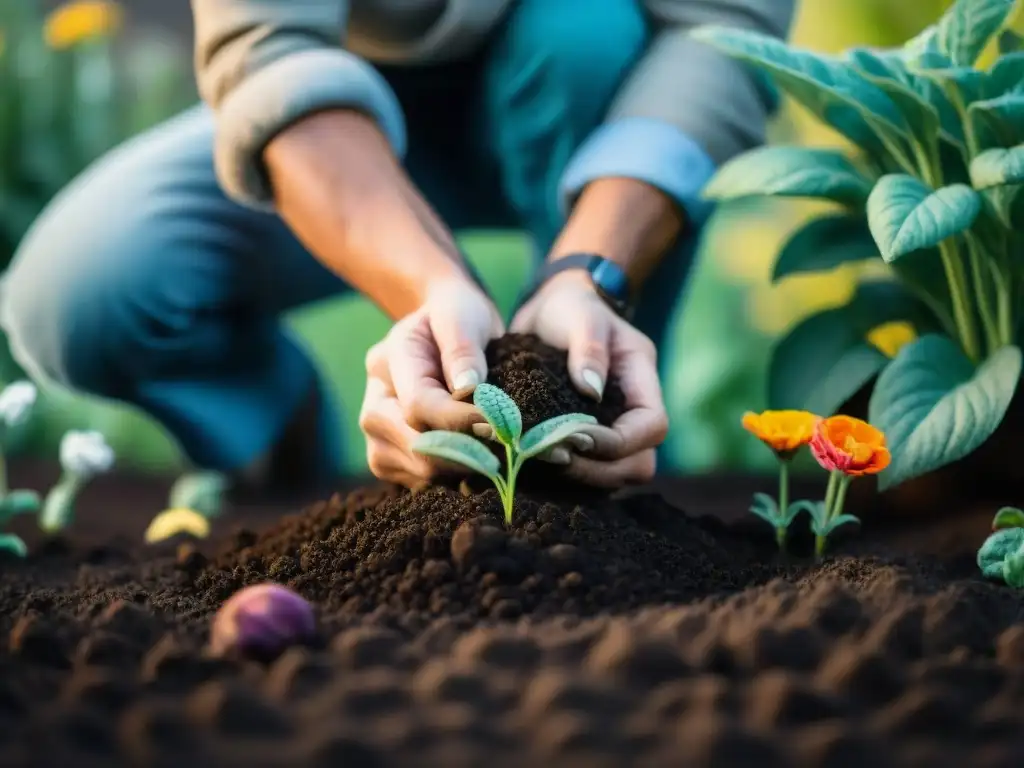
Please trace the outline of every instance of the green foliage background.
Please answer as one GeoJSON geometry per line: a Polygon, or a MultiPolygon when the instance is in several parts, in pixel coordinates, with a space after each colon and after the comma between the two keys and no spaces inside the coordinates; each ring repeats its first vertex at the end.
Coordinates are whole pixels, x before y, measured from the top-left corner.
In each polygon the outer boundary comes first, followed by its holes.
{"type": "MultiPolygon", "coordinates": [[[[855,278],[848,272],[794,279],[772,288],[767,276],[780,241],[814,210],[805,203],[760,202],[731,205],[720,211],[707,231],[689,293],[667,350],[672,370],[664,383],[672,424],[668,445],[674,470],[705,471],[720,468],[771,469],[772,456],[738,428],[743,410],[763,408],[766,358],[771,339],[806,314],[846,300],[855,278]]],[[[176,113],[194,98],[188,51],[169,48],[163,39],[96,40],[66,52],[46,49],[40,33],[42,16],[34,0],[0,5],[0,28],[7,43],[0,50],[0,264],[8,260],[24,230],[48,199],[94,158],[132,134],[176,113]]],[[[368,346],[387,332],[386,318],[363,298],[347,297],[308,307],[287,318],[310,348],[342,405],[342,424],[347,446],[345,471],[364,472],[363,443],[356,422],[363,383],[363,357],[368,346]]],[[[105,432],[124,466],[150,471],[174,471],[182,467],[179,451],[162,429],[132,409],[63,392],[46,392],[34,418],[19,434],[17,451],[53,457],[60,437],[67,428],[93,428],[105,432]]],[[[894,46],[937,17],[948,4],[945,0],[921,0],[899,4],[884,0],[802,0],[793,38],[802,45],[830,52],[855,43],[894,46]]],[[[507,310],[527,272],[527,247],[519,232],[464,233],[464,245],[503,307],[507,310]]],[[[773,127],[774,136],[810,144],[835,144],[836,139],[788,105],[773,127]]],[[[5,382],[18,375],[4,349],[0,359],[0,376],[5,382]]]]}

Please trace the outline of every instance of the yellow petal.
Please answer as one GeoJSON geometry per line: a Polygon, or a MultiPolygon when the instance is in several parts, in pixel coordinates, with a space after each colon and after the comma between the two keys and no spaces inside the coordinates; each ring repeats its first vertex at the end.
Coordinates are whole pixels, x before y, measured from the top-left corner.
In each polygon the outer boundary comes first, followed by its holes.
{"type": "Polygon", "coordinates": [[[200,539],[208,537],[211,528],[207,519],[193,510],[185,508],[172,508],[160,513],[152,520],[145,533],[145,542],[150,543],[156,543],[180,534],[187,534],[200,539]]]}

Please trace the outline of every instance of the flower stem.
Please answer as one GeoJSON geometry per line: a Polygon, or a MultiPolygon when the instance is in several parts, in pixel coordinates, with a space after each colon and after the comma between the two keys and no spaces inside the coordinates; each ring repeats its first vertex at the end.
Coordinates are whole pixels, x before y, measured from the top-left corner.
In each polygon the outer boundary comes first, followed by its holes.
{"type": "Polygon", "coordinates": [[[828,519],[834,500],[841,472],[833,471],[830,476],[826,491],[825,499],[824,501],[826,513],[826,520],[828,519]]]}
{"type": "Polygon", "coordinates": [[[505,521],[507,525],[511,525],[513,517],[514,495],[516,479],[521,466],[521,462],[515,452],[512,445],[506,444],[505,449],[507,474],[505,492],[502,498],[504,511],[505,521]]]}
{"type": "Polygon", "coordinates": [[[966,356],[973,362],[978,362],[980,358],[977,334],[971,307],[966,295],[966,279],[958,250],[953,242],[948,239],[939,243],[939,250],[952,300],[954,317],[959,336],[959,340],[966,356]]]}
{"type": "Polygon", "coordinates": [[[846,475],[842,475],[838,485],[834,500],[833,505],[829,512],[828,521],[830,522],[842,514],[843,509],[848,488],[852,480],[852,476],[846,475]]]}
{"type": "MultiPolygon", "coordinates": [[[[788,460],[780,459],[778,500],[779,512],[783,519],[786,519],[789,505],[789,464],[788,460]]],[[[787,525],[783,524],[776,527],[776,539],[780,550],[785,550],[787,534],[787,525]]]]}

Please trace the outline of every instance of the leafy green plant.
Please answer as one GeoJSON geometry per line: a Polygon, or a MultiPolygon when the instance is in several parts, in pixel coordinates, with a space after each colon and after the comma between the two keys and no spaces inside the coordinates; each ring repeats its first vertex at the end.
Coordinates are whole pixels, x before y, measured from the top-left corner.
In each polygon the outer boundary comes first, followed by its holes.
{"type": "Polygon", "coordinates": [[[889,266],[887,278],[864,281],[848,305],[817,314],[796,325],[775,347],[769,373],[768,407],[832,413],[875,377],[868,418],[887,435],[893,463],[879,482],[883,490],[962,458],[977,449],[999,426],[1017,389],[1022,367],[1020,299],[1024,293],[1021,228],[1024,222],[1024,57],[1019,37],[1003,29],[1014,7],[1014,0],[957,0],[939,21],[897,49],[852,48],[837,57],[802,50],[771,37],[733,28],[702,27],[692,34],[767,76],[775,85],[854,145],[856,151],[767,145],[727,162],[705,188],[705,196],[722,201],[757,196],[815,198],[833,203],[836,209],[808,223],[791,237],[777,257],[773,280],[880,258],[889,266]],[[918,336],[891,359],[866,340],[871,329],[896,320],[912,324],[918,336]],[[1001,54],[988,71],[975,67],[981,53],[996,40],[1001,54]]]}
{"type": "Polygon", "coordinates": [[[997,512],[992,524],[993,532],[982,545],[977,554],[977,562],[980,569],[987,578],[1001,580],[1015,588],[1024,588],[1024,512],[1014,507],[1004,507],[997,512]]]}
{"type": "Polygon", "coordinates": [[[426,432],[419,436],[413,444],[413,450],[421,454],[456,463],[487,477],[494,483],[501,499],[506,523],[512,523],[513,506],[516,480],[525,462],[566,440],[586,425],[598,423],[595,418],[587,414],[573,413],[558,416],[536,425],[524,434],[521,412],[513,400],[498,387],[485,383],[477,386],[474,395],[474,403],[494,431],[497,440],[505,449],[505,476],[500,475],[501,463],[485,444],[463,433],[441,430],[426,432]]]}

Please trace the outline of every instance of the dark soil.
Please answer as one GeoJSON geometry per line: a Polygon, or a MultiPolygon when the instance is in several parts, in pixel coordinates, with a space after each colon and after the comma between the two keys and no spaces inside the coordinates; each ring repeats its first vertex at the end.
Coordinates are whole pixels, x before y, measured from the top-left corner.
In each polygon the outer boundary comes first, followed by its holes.
{"type": "MultiPolygon", "coordinates": [[[[754,766],[1009,768],[1024,765],[1024,600],[1015,591],[979,579],[972,552],[984,537],[992,509],[966,510],[940,527],[877,527],[837,543],[837,553],[820,564],[776,557],[770,532],[741,516],[753,488],[771,489],[771,480],[670,481],[617,497],[575,495],[541,482],[518,498],[514,525],[505,528],[493,490],[438,486],[415,493],[369,485],[276,520],[276,510],[239,510],[218,524],[218,540],[197,548],[185,542],[145,550],[134,542],[158,503],[124,482],[97,483],[83,498],[80,523],[70,539],[45,543],[34,537],[29,560],[4,562],[0,604],[0,766],[353,766],[642,766],[754,766]],[[320,637],[268,664],[214,659],[203,649],[212,616],[227,597],[245,585],[270,580],[289,585],[317,605],[320,637]]],[[[521,403],[527,425],[565,410],[587,410],[607,422],[616,412],[614,389],[599,408],[567,390],[562,360],[519,339],[493,351],[492,379],[521,403]]]]}

